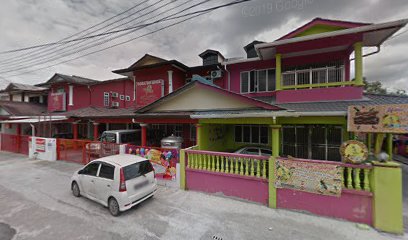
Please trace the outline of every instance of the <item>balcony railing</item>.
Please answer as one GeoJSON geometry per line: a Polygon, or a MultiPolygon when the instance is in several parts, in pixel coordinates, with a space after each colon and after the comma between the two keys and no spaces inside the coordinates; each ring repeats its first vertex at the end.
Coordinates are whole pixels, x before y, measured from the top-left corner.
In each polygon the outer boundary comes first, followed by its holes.
{"type": "Polygon", "coordinates": [[[351,81],[345,81],[344,66],[337,67],[335,66],[328,66],[330,67],[316,68],[305,69],[299,70],[287,71],[282,74],[282,89],[300,89],[307,88],[326,87],[339,86],[352,85],[355,83],[351,81]]]}

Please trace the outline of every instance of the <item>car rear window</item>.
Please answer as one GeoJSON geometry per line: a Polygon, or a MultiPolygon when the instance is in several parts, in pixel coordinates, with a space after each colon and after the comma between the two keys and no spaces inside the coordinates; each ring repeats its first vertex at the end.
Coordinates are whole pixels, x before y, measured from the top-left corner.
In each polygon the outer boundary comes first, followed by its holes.
{"type": "Polygon", "coordinates": [[[99,177],[113,180],[114,178],[114,166],[109,165],[105,164],[102,164],[99,174],[99,177]]]}
{"type": "Polygon", "coordinates": [[[140,176],[144,174],[146,174],[154,170],[151,164],[148,160],[145,161],[141,162],[129,165],[129,166],[124,167],[124,174],[125,180],[130,180],[140,176]]]}

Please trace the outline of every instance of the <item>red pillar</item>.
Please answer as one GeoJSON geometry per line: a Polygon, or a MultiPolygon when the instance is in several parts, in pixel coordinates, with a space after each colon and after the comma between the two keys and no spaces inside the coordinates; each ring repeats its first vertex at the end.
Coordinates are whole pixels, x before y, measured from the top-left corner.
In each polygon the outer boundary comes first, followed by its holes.
{"type": "Polygon", "coordinates": [[[21,135],[21,124],[17,124],[16,127],[16,135],[21,135]]]}
{"type": "Polygon", "coordinates": [[[73,129],[73,139],[78,139],[78,124],[77,123],[73,123],[72,127],[73,129]]]}
{"type": "Polygon", "coordinates": [[[144,148],[147,144],[147,124],[140,124],[141,128],[141,144],[144,148]]]}
{"type": "Polygon", "coordinates": [[[98,141],[99,134],[98,129],[99,123],[93,123],[94,128],[93,131],[93,139],[94,141],[98,141]]]}
{"type": "Polygon", "coordinates": [[[17,138],[16,136],[17,142],[17,153],[20,153],[21,151],[21,124],[17,124],[16,127],[16,132],[17,138]]]}

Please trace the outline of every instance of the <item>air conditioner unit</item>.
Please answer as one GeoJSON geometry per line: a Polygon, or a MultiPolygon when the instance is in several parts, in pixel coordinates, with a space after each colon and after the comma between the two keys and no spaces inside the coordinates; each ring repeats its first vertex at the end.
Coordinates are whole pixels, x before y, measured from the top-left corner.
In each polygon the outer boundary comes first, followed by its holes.
{"type": "Polygon", "coordinates": [[[220,70],[214,70],[216,71],[211,71],[210,75],[212,79],[218,78],[222,77],[222,71],[220,70]]]}
{"type": "Polygon", "coordinates": [[[119,107],[119,102],[112,102],[112,107],[119,107]]]}
{"type": "Polygon", "coordinates": [[[116,92],[112,92],[111,94],[113,98],[116,98],[120,95],[116,92]]]}

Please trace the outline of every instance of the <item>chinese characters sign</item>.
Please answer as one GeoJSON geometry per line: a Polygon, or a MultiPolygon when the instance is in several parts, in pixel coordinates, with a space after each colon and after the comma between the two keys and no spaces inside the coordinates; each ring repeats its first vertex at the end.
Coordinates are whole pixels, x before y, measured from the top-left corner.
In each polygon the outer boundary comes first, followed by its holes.
{"type": "Polygon", "coordinates": [[[66,111],[66,100],[65,93],[51,93],[50,96],[48,104],[48,109],[50,112],[61,111],[66,111]]]}
{"type": "Polygon", "coordinates": [[[389,133],[408,133],[408,104],[393,104],[391,105],[385,105],[363,106],[350,106],[348,110],[348,131],[353,132],[366,132],[389,133]]]}
{"type": "Polygon", "coordinates": [[[164,96],[164,81],[162,80],[154,80],[150,81],[136,82],[136,90],[137,106],[141,107],[149,104],[164,96]]]}
{"type": "Polygon", "coordinates": [[[278,188],[283,188],[303,191],[325,195],[329,195],[340,196],[341,192],[342,178],[342,170],[340,166],[334,164],[316,163],[308,161],[304,161],[293,159],[276,159],[275,174],[276,178],[275,185],[278,188]]]}

